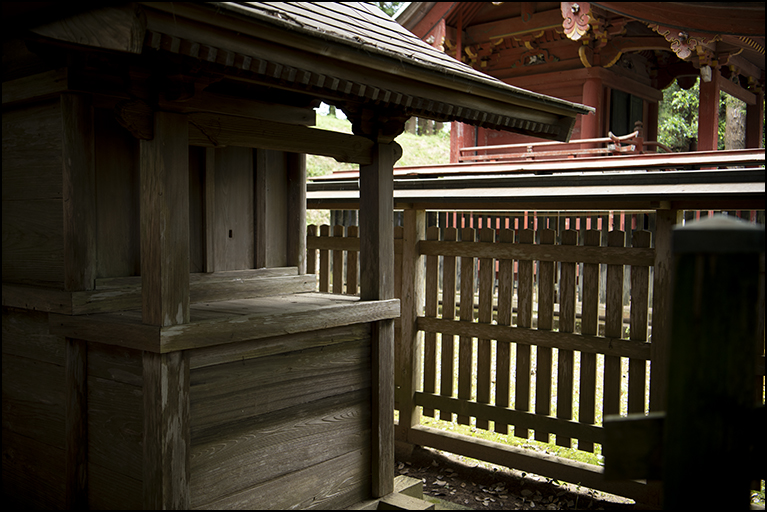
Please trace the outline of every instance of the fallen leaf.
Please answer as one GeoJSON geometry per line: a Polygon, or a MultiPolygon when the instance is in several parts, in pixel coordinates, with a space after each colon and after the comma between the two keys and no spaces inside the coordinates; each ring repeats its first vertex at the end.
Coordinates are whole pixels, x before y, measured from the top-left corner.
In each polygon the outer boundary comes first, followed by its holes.
{"type": "Polygon", "coordinates": [[[523,496],[527,497],[532,495],[533,493],[534,492],[528,489],[523,489],[520,494],[523,496]]]}

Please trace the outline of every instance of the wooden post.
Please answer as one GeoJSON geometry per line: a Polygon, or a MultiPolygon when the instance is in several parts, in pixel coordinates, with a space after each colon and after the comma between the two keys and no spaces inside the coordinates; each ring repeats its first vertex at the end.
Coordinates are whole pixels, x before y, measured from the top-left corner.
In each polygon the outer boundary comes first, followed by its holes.
{"type": "Polygon", "coordinates": [[[656,215],[655,246],[655,257],[653,283],[652,327],[650,395],[650,411],[666,411],[666,401],[667,391],[666,378],[668,371],[668,348],[670,344],[672,311],[672,278],[671,274],[673,262],[671,247],[672,230],[675,225],[681,224],[682,216],[682,210],[657,210],[656,215]]]}
{"type": "Polygon", "coordinates": [[[144,407],[143,444],[143,500],[145,509],[188,509],[190,505],[190,447],[189,408],[189,357],[182,351],[163,354],[143,351],[143,403],[144,407]]]}
{"type": "MultiPolygon", "coordinates": [[[[597,108],[596,114],[581,115],[580,124],[580,134],[577,138],[595,138],[601,136],[600,131],[600,120],[598,116],[602,109],[602,80],[594,76],[586,79],[583,86],[583,104],[597,108]]],[[[593,147],[598,147],[598,143],[584,144],[584,148],[593,147]]]]}
{"type": "Polygon", "coordinates": [[[164,112],[156,112],[154,118],[154,139],[140,141],[140,170],[141,192],[140,206],[141,230],[142,316],[144,324],[166,326],[189,323],[189,207],[188,130],[186,116],[164,112]]]}
{"type": "Polygon", "coordinates": [[[63,187],[64,229],[64,282],[66,291],[94,290],[96,273],[96,245],[95,160],[93,114],[90,96],[66,93],[61,95],[63,187]]]}
{"type": "Polygon", "coordinates": [[[681,507],[703,507],[737,509],[748,509],[750,480],[763,466],[764,460],[748,451],[751,436],[763,436],[765,424],[753,421],[755,356],[757,340],[759,253],[764,251],[764,227],[724,217],[714,217],[676,229],[673,234],[673,248],[675,263],[672,339],[669,357],[668,403],[663,451],[664,508],[675,510],[681,507]],[[711,479],[713,474],[716,480],[716,492],[690,493],[691,489],[711,479]]]}
{"type": "Polygon", "coordinates": [[[398,381],[401,387],[399,395],[399,428],[401,432],[400,438],[406,440],[411,427],[420,424],[420,412],[415,405],[415,393],[421,382],[421,364],[424,352],[419,342],[419,332],[417,328],[417,318],[421,312],[424,304],[424,257],[419,254],[417,243],[425,237],[425,225],[426,215],[424,210],[405,209],[404,214],[404,230],[402,254],[401,324],[400,347],[397,346],[399,366],[395,370],[400,372],[398,381]]]}
{"type": "Polygon", "coordinates": [[[306,155],[297,153],[287,153],[288,190],[288,203],[287,208],[288,222],[287,245],[287,262],[289,266],[297,266],[299,275],[307,273],[306,250],[306,238],[307,234],[306,219],[306,155]]]}
{"type": "Polygon", "coordinates": [[[701,79],[699,97],[698,136],[698,151],[706,151],[717,150],[718,144],[718,119],[720,91],[720,83],[721,75],[718,69],[712,67],[711,76],[711,80],[707,82],[701,79]]]}
{"type": "Polygon", "coordinates": [[[764,126],[764,90],[756,92],[756,103],[746,105],[746,135],[745,148],[760,148],[762,143],[764,126]]]}
{"type": "MultiPolygon", "coordinates": [[[[62,128],[62,179],[64,238],[64,288],[68,291],[94,290],[96,273],[95,143],[92,102],[90,95],[66,93],[60,96],[62,128]]],[[[65,491],[66,507],[70,509],[88,508],[88,469],[87,342],[81,340],[66,338],[66,360],[65,455],[65,491]]]]}
{"type": "MultiPolygon", "coordinates": [[[[395,142],[387,143],[375,142],[373,149],[373,162],[369,165],[360,165],[360,300],[374,300],[394,298],[393,196],[393,165],[401,154],[401,149],[395,142]]],[[[393,492],[394,460],[394,320],[383,320],[374,323],[372,333],[372,491],[374,499],[393,492]]]]}

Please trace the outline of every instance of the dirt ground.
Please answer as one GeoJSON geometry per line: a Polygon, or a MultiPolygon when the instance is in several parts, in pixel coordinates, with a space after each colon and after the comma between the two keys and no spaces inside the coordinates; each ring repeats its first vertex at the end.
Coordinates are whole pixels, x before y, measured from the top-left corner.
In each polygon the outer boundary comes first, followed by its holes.
{"type": "Polygon", "coordinates": [[[481,510],[619,510],[634,509],[634,501],[593,490],[562,483],[502,467],[481,463],[428,448],[417,447],[407,460],[396,460],[395,473],[421,479],[424,483],[424,499],[435,498],[447,502],[437,509],[462,508],[481,510]]]}

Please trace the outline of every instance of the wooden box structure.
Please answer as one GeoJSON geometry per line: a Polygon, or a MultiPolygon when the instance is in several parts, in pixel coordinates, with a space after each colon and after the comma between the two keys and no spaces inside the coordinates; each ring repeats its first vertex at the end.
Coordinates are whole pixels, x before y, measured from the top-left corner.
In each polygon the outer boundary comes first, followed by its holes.
{"type": "Polygon", "coordinates": [[[514,88],[484,76],[427,46],[374,8],[364,4],[224,4],[140,3],[94,9],[51,3],[45,15],[23,3],[4,6],[4,19],[14,22],[3,43],[3,488],[5,497],[38,508],[337,508],[393,492],[393,319],[399,315],[399,301],[393,297],[392,167],[402,151],[392,141],[411,115],[513,130],[555,140],[568,140],[576,117],[590,109],[514,88]],[[361,165],[361,298],[316,293],[315,275],[306,275],[305,153],[314,153],[361,165]],[[312,129],[314,110],[321,100],[336,104],[353,120],[354,136],[312,129]]]}

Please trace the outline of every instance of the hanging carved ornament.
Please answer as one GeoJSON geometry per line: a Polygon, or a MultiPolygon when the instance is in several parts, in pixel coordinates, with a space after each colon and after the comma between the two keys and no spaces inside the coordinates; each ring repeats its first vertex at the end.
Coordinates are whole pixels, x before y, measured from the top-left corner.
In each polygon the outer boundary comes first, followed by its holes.
{"type": "Polygon", "coordinates": [[[664,37],[671,44],[670,49],[681,59],[686,59],[691,56],[698,46],[719,40],[719,35],[710,36],[694,33],[689,33],[685,31],[662,26],[655,24],[648,24],[648,27],[664,37]]]}
{"type": "Polygon", "coordinates": [[[582,2],[561,2],[561,11],[563,18],[563,25],[564,31],[568,38],[572,40],[578,40],[589,31],[590,11],[590,3],[582,2]]]}

